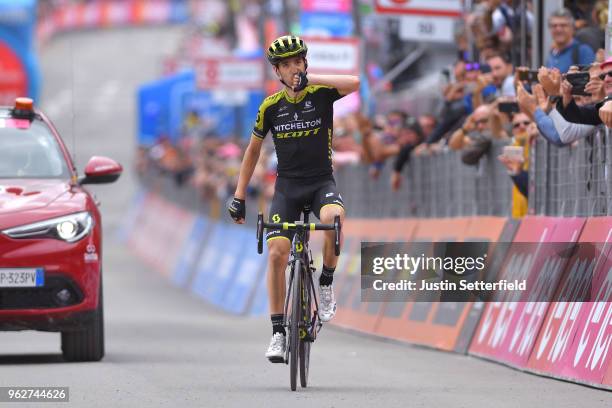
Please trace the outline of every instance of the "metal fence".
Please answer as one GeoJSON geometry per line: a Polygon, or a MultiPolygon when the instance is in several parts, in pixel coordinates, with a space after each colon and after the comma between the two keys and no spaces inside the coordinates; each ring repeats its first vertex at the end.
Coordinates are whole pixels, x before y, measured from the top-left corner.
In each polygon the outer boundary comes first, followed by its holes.
{"type": "Polygon", "coordinates": [[[403,172],[403,179],[401,189],[394,193],[391,188],[389,162],[378,178],[374,180],[368,174],[368,167],[361,165],[337,169],[335,173],[336,181],[346,203],[347,213],[351,216],[368,218],[391,217],[446,217],[476,215],[486,215],[509,216],[511,212],[512,182],[505,170],[496,158],[502,151],[504,143],[494,143],[487,155],[482,158],[476,166],[469,166],[462,163],[458,152],[447,151],[430,156],[413,157],[403,172]]]}
{"type": "Polygon", "coordinates": [[[611,163],[609,159],[612,153],[610,144],[607,138],[607,131],[604,127],[596,129],[590,136],[570,146],[558,147],[538,139],[531,156],[530,191],[529,203],[530,213],[541,215],[562,216],[600,216],[612,214],[612,182],[610,178],[611,163]]]}
{"type": "MultiPolygon", "coordinates": [[[[493,144],[487,155],[475,166],[463,165],[458,152],[446,151],[431,156],[413,157],[404,170],[401,190],[391,191],[389,162],[376,180],[371,177],[367,165],[344,166],[335,171],[335,178],[346,205],[348,216],[361,218],[446,217],[481,215],[510,216],[512,203],[512,182],[505,169],[496,159],[505,144],[500,142],[493,144]]],[[[531,149],[529,181],[529,214],[563,216],[595,216],[612,215],[612,189],[611,170],[612,144],[607,141],[607,129],[600,128],[586,138],[570,146],[557,147],[540,138],[531,149]]],[[[194,190],[186,186],[179,187],[171,178],[152,172],[141,179],[148,189],[156,191],[186,208],[217,218],[226,216],[226,199],[205,200],[194,190]]],[[[250,199],[247,208],[247,224],[254,224],[258,210],[266,207],[262,200],[250,199]]]]}

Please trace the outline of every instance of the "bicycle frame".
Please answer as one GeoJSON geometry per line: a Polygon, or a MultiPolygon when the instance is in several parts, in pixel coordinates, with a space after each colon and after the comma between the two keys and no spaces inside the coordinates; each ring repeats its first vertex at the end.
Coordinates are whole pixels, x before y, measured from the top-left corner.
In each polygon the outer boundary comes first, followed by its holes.
{"type": "Polygon", "coordinates": [[[284,311],[285,318],[284,327],[289,328],[288,314],[290,294],[292,292],[293,284],[303,279],[305,284],[303,288],[310,291],[310,298],[314,299],[316,315],[311,320],[309,316],[308,328],[301,327],[307,322],[300,322],[300,330],[307,329],[303,337],[300,332],[300,337],[306,341],[314,341],[322,326],[318,312],[319,310],[317,297],[312,276],[314,269],[312,258],[309,247],[309,241],[310,231],[307,229],[309,225],[309,210],[304,210],[304,221],[295,223],[295,234],[293,240],[288,264],[291,265],[289,281],[285,298],[284,311]],[[295,266],[298,259],[300,260],[300,271],[296,270],[295,266]],[[298,273],[297,280],[295,275],[296,271],[298,273]]]}

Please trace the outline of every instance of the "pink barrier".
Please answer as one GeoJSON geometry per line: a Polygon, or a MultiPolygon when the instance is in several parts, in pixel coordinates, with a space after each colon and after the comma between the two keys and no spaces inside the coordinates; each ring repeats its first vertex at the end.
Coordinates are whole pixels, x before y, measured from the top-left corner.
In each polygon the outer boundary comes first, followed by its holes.
{"type": "Polygon", "coordinates": [[[591,287],[597,291],[594,297],[602,303],[570,302],[556,302],[551,305],[529,360],[529,368],[537,372],[544,373],[557,377],[575,380],[592,384],[601,384],[606,370],[610,366],[608,347],[601,347],[602,344],[609,344],[612,333],[609,328],[612,289],[609,282],[604,284],[603,280],[612,278],[607,274],[612,266],[609,256],[612,242],[612,216],[603,218],[592,218],[587,221],[580,237],[582,243],[593,243],[594,248],[584,247],[572,258],[568,272],[559,286],[558,299],[566,299],[586,296],[591,289],[590,277],[594,277],[591,287]]]}
{"type": "MultiPolygon", "coordinates": [[[[533,249],[521,247],[511,247],[500,272],[499,279],[518,280],[527,279],[528,293],[518,298],[508,298],[486,304],[485,309],[469,350],[470,354],[474,354],[520,367],[526,366],[541,325],[544,319],[549,303],[541,300],[551,299],[568,261],[557,256],[555,248],[550,245],[534,245],[533,249]]],[[[586,219],[575,219],[544,217],[527,217],[523,221],[513,242],[549,243],[554,242],[577,242],[586,219]]]]}

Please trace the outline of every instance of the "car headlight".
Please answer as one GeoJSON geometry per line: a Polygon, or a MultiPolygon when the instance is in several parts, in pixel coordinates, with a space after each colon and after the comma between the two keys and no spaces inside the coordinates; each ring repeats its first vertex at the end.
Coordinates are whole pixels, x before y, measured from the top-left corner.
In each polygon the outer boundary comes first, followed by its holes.
{"type": "Polygon", "coordinates": [[[8,229],[2,231],[3,234],[15,239],[44,238],[52,238],[72,243],[80,240],[89,234],[93,226],[93,219],[87,211],[73,214],[8,229]]]}

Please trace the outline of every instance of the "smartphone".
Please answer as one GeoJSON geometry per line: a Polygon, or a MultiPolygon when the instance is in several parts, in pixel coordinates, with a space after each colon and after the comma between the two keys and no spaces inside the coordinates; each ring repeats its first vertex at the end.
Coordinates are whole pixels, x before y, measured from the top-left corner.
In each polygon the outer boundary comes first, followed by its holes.
{"type": "Polygon", "coordinates": [[[528,71],[520,70],[522,71],[518,71],[518,79],[521,81],[526,81],[530,83],[537,83],[538,81],[537,74],[538,76],[538,71],[536,70],[526,70],[528,71]]]}
{"type": "Polygon", "coordinates": [[[491,68],[490,65],[486,64],[482,64],[481,63],[480,68],[481,73],[489,73],[491,72],[491,68]]]}
{"type": "Polygon", "coordinates": [[[498,107],[499,111],[503,113],[516,113],[520,111],[519,107],[517,102],[499,102],[498,107]]]}
{"type": "Polygon", "coordinates": [[[589,96],[589,93],[585,92],[585,88],[586,84],[590,81],[590,76],[588,72],[580,72],[576,73],[569,73],[564,76],[572,86],[571,95],[578,95],[589,96]]]}
{"type": "Polygon", "coordinates": [[[523,149],[525,149],[521,146],[504,146],[503,151],[503,156],[507,157],[511,159],[519,160],[524,158],[524,154],[523,149]]]}

